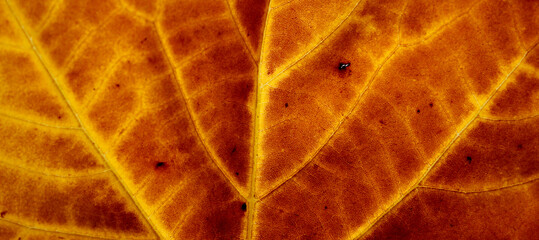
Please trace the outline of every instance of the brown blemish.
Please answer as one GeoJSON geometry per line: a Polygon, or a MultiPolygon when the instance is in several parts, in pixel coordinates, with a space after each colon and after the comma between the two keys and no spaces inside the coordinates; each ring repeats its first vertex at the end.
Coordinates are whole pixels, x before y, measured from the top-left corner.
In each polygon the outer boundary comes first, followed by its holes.
{"type": "Polygon", "coordinates": [[[166,163],[164,162],[157,162],[155,165],[155,167],[156,169],[166,167],[166,163]]]}
{"type": "Polygon", "coordinates": [[[7,213],[7,211],[3,211],[1,212],[0,213],[0,217],[3,218],[4,218],[7,213]]]}
{"type": "Polygon", "coordinates": [[[340,62],[338,68],[339,70],[343,71],[347,69],[351,64],[350,62],[340,62]]]}
{"type": "Polygon", "coordinates": [[[285,108],[289,107],[288,106],[288,103],[285,103],[285,108]]]}
{"type": "Polygon", "coordinates": [[[246,210],[247,212],[247,207],[246,203],[243,203],[241,206],[241,210],[245,212],[246,210]]]}
{"type": "Polygon", "coordinates": [[[470,162],[471,164],[472,158],[471,156],[467,156],[466,159],[466,160],[469,164],[470,162]]]}

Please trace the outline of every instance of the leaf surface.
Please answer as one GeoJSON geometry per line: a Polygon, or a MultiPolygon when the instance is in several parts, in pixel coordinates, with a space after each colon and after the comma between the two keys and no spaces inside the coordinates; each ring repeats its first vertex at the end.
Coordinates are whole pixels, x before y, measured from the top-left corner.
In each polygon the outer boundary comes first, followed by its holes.
{"type": "Polygon", "coordinates": [[[0,239],[444,239],[467,238],[492,239],[532,239],[539,226],[539,117],[539,3],[531,0],[489,1],[363,0],[341,1],[273,0],[227,0],[213,1],[159,0],[89,1],[59,0],[33,1],[7,0],[0,3],[0,139],[0,239]]]}

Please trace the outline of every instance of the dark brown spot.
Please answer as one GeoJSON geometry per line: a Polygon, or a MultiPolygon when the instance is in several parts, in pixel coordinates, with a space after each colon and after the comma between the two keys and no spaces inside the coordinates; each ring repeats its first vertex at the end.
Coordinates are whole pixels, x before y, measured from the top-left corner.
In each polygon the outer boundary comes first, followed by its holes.
{"type": "Polygon", "coordinates": [[[522,144],[518,144],[517,147],[517,149],[522,149],[523,147],[523,145],[522,144]]]}
{"type": "Polygon", "coordinates": [[[285,103],[285,108],[289,107],[288,106],[288,103],[285,103]]]}
{"type": "Polygon", "coordinates": [[[120,87],[120,84],[116,83],[118,84],[115,84],[116,87],[120,87]]]}
{"type": "Polygon", "coordinates": [[[243,203],[241,207],[241,210],[245,212],[247,210],[247,206],[246,203],[243,203]]]}
{"type": "Polygon", "coordinates": [[[467,162],[468,160],[468,163],[471,163],[472,159],[471,156],[467,156],[466,159],[467,162]]]}
{"type": "Polygon", "coordinates": [[[3,211],[0,213],[0,217],[4,218],[7,212],[8,211],[3,211]]]}
{"type": "Polygon", "coordinates": [[[231,152],[231,154],[235,152],[236,152],[236,146],[234,146],[231,152]]]}
{"type": "Polygon", "coordinates": [[[429,107],[433,107],[433,103],[429,103],[429,107]]]}
{"type": "Polygon", "coordinates": [[[419,115],[420,111],[419,108],[418,110],[417,108],[416,113],[418,113],[419,115]]]}
{"type": "Polygon", "coordinates": [[[324,206],[324,209],[328,209],[328,207],[326,206],[324,206]]]}
{"type": "Polygon", "coordinates": [[[239,174],[239,172],[234,172],[236,173],[234,174],[238,176],[239,174]]]}
{"type": "Polygon", "coordinates": [[[385,125],[385,122],[383,120],[379,120],[380,123],[384,125],[385,125]]]}
{"type": "Polygon", "coordinates": [[[345,70],[352,64],[349,62],[345,62],[347,63],[341,62],[339,64],[339,70],[345,70]]]}
{"type": "Polygon", "coordinates": [[[61,119],[62,119],[62,116],[60,115],[56,118],[61,119]]]}
{"type": "Polygon", "coordinates": [[[139,42],[142,44],[144,44],[145,41],[147,41],[147,37],[144,38],[144,39],[139,42]]]}
{"type": "Polygon", "coordinates": [[[156,169],[162,167],[163,167],[167,164],[164,162],[157,162],[155,166],[156,169]]]}

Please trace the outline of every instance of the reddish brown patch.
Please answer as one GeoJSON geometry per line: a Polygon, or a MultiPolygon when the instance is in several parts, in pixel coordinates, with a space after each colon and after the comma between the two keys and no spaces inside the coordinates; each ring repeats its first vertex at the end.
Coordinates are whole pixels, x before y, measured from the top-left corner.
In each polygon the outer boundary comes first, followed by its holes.
{"type": "Polygon", "coordinates": [[[225,166],[225,170],[238,181],[242,188],[247,189],[248,176],[250,165],[253,122],[254,101],[253,100],[255,76],[256,72],[254,64],[250,60],[247,51],[241,43],[237,42],[225,44],[213,48],[189,62],[186,66],[182,68],[181,84],[187,91],[186,97],[198,128],[209,149],[214,151],[218,160],[225,166]],[[235,175],[236,171],[240,174],[235,175]]]}
{"type": "Polygon", "coordinates": [[[235,7],[235,14],[239,20],[240,30],[242,30],[247,39],[247,41],[254,53],[258,53],[259,49],[262,39],[262,35],[266,18],[266,14],[269,0],[234,0],[232,5],[235,7]]]}
{"type": "Polygon", "coordinates": [[[26,221],[35,221],[36,227],[66,232],[75,230],[89,236],[101,237],[122,236],[130,236],[149,237],[153,235],[148,228],[139,212],[135,212],[133,203],[126,202],[125,193],[121,193],[117,186],[110,182],[116,179],[110,173],[89,178],[76,178],[59,181],[53,177],[45,177],[37,174],[27,173],[18,169],[2,166],[0,173],[0,181],[4,184],[0,185],[0,190],[3,194],[0,198],[0,209],[10,209],[10,214],[19,219],[26,221]],[[13,199],[24,199],[24,201],[13,201],[13,199]]]}
{"type": "Polygon", "coordinates": [[[87,29],[98,26],[116,7],[112,1],[101,1],[98,3],[88,0],[81,1],[68,1],[63,4],[54,12],[52,17],[39,35],[38,39],[45,52],[49,55],[56,67],[61,67],[67,59],[74,51],[77,44],[81,39],[87,29]]]}
{"type": "Polygon", "coordinates": [[[373,231],[367,234],[364,239],[500,239],[533,239],[535,235],[535,229],[539,228],[536,215],[539,210],[536,199],[539,189],[539,184],[535,182],[523,186],[491,192],[468,195],[438,190],[421,189],[412,193],[391,212],[382,219],[373,227],[373,231]]]}
{"type": "Polygon", "coordinates": [[[531,0],[512,0],[511,3],[511,8],[513,11],[513,18],[516,22],[517,30],[526,48],[530,49],[539,39],[539,14],[537,14],[539,11],[539,2],[531,0]]]}
{"type": "Polygon", "coordinates": [[[30,2],[23,0],[15,0],[14,2],[23,14],[25,21],[28,21],[31,28],[37,27],[41,23],[45,16],[47,12],[53,5],[54,0],[46,0],[40,1],[30,2]]]}
{"type": "Polygon", "coordinates": [[[185,180],[185,184],[181,191],[176,193],[171,197],[171,201],[167,202],[157,214],[165,226],[168,231],[173,232],[173,237],[177,239],[185,239],[189,238],[200,239],[245,239],[244,230],[247,224],[247,214],[240,207],[244,202],[223,178],[217,172],[218,171],[214,166],[209,169],[195,173],[189,178],[185,180]],[[183,224],[177,225],[178,220],[182,220],[183,224]]]}
{"type": "Polygon", "coordinates": [[[506,88],[495,96],[492,100],[491,105],[488,110],[488,114],[493,116],[505,118],[509,118],[521,116],[528,116],[536,114],[536,110],[539,105],[539,102],[536,96],[539,92],[539,78],[527,73],[517,73],[514,81],[508,83],[506,88]]]}
{"type": "Polygon", "coordinates": [[[46,169],[60,175],[65,175],[65,172],[91,172],[103,170],[103,166],[96,151],[93,149],[91,144],[82,133],[67,130],[63,131],[50,131],[45,127],[38,127],[32,124],[23,124],[7,119],[2,118],[0,121],[0,138],[4,140],[0,153],[7,159],[16,159],[18,165],[29,169],[40,170],[46,169]]]}
{"type": "Polygon", "coordinates": [[[496,188],[517,183],[535,178],[539,172],[539,119],[533,118],[527,120],[509,121],[476,120],[443,157],[423,184],[429,186],[437,186],[445,188],[458,189],[465,191],[475,191],[496,188]]]}
{"type": "Polygon", "coordinates": [[[228,14],[228,8],[225,1],[197,1],[175,0],[167,1],[163,7],[164,11],[162,15],[162,20],[160,23],[167,32],[178,28],[178,26],[196,24],[197,22],[201,22],[227,14],[228,14]]]}
{"type": "Polygon", "coordinates": [[[0,106],[9,113],[13,111],[18,113],[23,116],[28,115],[39,118],[39,121],[63,122],[64,123],[73,124],[74,120],[59,92],[54,92],[56,89],[44,71],[39,64],[38,60],[30,55],[14,50],[0,50],[0,83],[3,87],[0,91],[0,106]],[[25,71],[19,69],[24,67],[25,71]]]}
{"type": "Polygon", "coordinates": [[[342,31],[335,32],[320,48],[316,49],[287,72],[285,77],[276,79],[263,89],[269,97],[269,103],[262,104],[264,114],[262,118],[264,131],[260,136],[263,154],[260,158],[260,177],[257,181],[257,191],[263,192],[270,188],[281,178],[288,176],[299,166],[309,160],[311,156],[325,142],[336,126],[355,104],[361,91],[366,85],[374,73],[377,65],[396,43],[394,39],[384,40],[390,36],[396,36],[398,29],[387,22],[397,19],[397,15],[393,15],[388,9],[380,9],[376,6],[367,4],[362,10],[355,13],[360,20],[351,21],[343,24],[342,31]],[[369,44],[374,39],[381,40],[381,44],[387,44],[382,49],[374,48],[365,48],[366,53],[362,51],[362,44],[369,44]],[[369,23],[380,28],[379,32],[368,32],[369,23]],[[371,58],[368,54],[372,54],[377,57],[371,58]]]}
{"type": "Polygon", "coordinates": [[[225,18],[223,19],[210,19],[198,22],[195,24],[188,24],[179,29],[177,32],[172,32],[170,28],[171,33],[167,40],[169,45],[170,45],[175,62],[180,63],[197,54],[205,49],[223,41],[225,39],[229,39],[236,35],[232,19],[225,18]]]}

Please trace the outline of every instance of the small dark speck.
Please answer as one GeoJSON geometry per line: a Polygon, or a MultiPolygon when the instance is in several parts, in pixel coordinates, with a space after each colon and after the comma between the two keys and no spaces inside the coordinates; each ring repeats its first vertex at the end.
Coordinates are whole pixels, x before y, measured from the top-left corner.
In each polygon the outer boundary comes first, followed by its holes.
{"type": "Polygon", "coordinates": [[[517,147],[517,149],[522,149],[523,147],[523,145],[522,144],[518,144],[517,147]]]}
{"type": "Polygon", "coordinates": [[[59,116],[56,118],[61,119],[62,119],[62,116],[59,116]]]}
{"type": "Polygon", "coordinates": [[[118,84],[115,84],[116,87],[120,87],[120,84],[116,83],[118,84]]]}
{"type": "Polygon", "coordinates": [[[238,176],[240,174],[238,172],[234,172],[236,173],[234,174],[238,176]]]}
{"type": "Polygon", "coordinates": [[[433,107],[433,103],[429,103],[429,107],[433,107]]]}
{"type": "Polygon", "coordinates": [[[142,44],[147,40],[147,37],[144,38],[144,39],[139,42],[142,44]]]}
{"type": "Polygon", "coordinates": [[[351,63],[349,62],[345,63],[341,62],[339,64],[339,70],[347,70],[345,69],[351,65],[351,63]]]}
{"type": "Polygon", "coordinates": [[[236,151],[236,147],[235,145],[231,152],[232,153],[234,153],[236,151]]]}
{"type": "Polygon", "coordinates": [[[328,209],[328,207],[326,206],[324,206],[324,209],[328,209]]]}
{"type": "Polygon", "coordinates": [[[385,125],[385,122],[383,120],[379,120],[380,123],[384,125],[385,125]]]}
{"type": "Polygon", "coordinates": [[[241,210],[245,212],[247,210],[247,206],[246,203],[243,203],[241,207],[241,210]]]}
{"type": "Polygon", "coordinates": [[[288,103],[285,103],[285,108],[289,107],[288,106],[288,103]]]}
{"type": "Polygon", "coordinates": [[[418,108],[416,112],[417,113],[418,113],[419,115],[420,111],[418,108]]]}
{"type": "Polygon", "coordinates": [[[450,227],[453,227],[455,225],[451,224],[450,223],[450,227]]]}
{"type": "Polygon", "coordinates": [[[467,162],[468,160],[468,163],[471,163],[472,159],[470,156],[467,156],[466,159],[467,162]]]}
{"type": "Polygon", "coordinates": [[[0,213],[0,217],[4,218],[7,212],[8,211],[3,211],[0,213]]]}
{"type": "Polygon", "coordinates": [[[157,162],[155,166],[157,168],[165,166],[165,162],[157,162]]]}

